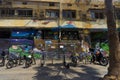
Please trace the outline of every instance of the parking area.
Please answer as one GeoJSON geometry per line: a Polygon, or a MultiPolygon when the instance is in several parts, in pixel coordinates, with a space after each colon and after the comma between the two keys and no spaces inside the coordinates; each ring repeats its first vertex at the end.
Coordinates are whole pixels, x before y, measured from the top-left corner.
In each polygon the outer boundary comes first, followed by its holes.
{"type": "Polygon", "coordinates": [[[79,63],[77,67],[70,66],[70,69],[67,69],[63,67],[62,61],[55,60],[53,64],[52,65],[51,61],[46,61],[46,64],[42,67],[40,66],[40,62],[41,61],[37,60],[37,64],[36,65],[32,65],[32,66],[28,68],[24,68],[24,65],[19,66],[11,68],[12,69],[6,69],[5,65],[4,67],[0,67],[0,80],[99,80],[99,78],[103,77],[107,72],[107,68],[106,66],[102,66],[93,64],[88,64],[90,63],[87,64],[79,63]]]}

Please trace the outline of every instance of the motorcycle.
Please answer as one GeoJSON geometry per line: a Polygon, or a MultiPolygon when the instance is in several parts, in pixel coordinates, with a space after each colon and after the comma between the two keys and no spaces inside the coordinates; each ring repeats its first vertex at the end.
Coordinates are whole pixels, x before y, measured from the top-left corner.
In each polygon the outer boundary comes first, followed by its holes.
{"type": "Polygon", "coordinates": [[[78,57],[73,55],[71,55],[71,61],[74,67],[76,67],[78,63],[77,64],[78,60],[78,57]]]}
{"type": "Polygon", "coordinates": [[[6,68],[9,69],[13,67],[16,67],[19,63],[19,65],[23,64],[24,60],[23,62],[23,59],[20,59],[22,58],[14,54],[10,54],[8,58],[7,57],[8,62],[6,64],[6,68]]]}
{"type": "Polygon", "coordinates": [[[107,57],[105,56],[103,52],[99,50],[98,51],[97,50],[95,54],[92,49],[91,53],[92,57],[91,58],[91,63],[99,62],[99,64],[103,66],[107,66],[109,62],[107,57]]]}
{"type": "Polygon", "coordinates": [[[18,60],[17,59],[9,58],[7,63],[6,64],[6,68],[9,69],[13,67],[16,67],[18,63],[18,60]]]}
{"type": "Polygon", "coordinates": [[[25,64],[25,68],[26,68],[30,67],[33,62],[32,61],[32,56],[31,55],[27,56],[24,55],[25,64]]]}

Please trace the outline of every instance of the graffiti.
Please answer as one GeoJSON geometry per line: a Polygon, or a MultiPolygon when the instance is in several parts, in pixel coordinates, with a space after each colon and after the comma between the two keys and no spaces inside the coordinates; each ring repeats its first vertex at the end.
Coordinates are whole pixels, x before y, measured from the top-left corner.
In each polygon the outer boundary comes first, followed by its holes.
{"type": "MultiPolygon", "coordinates": [[[[22,58],[25,54],[25,56],[29,56],[31,54],[30,51],[32,48],[32,46],[24,45],[12,45],[9,49],[10,56],[11,58],[11,54],[19,57],[21,56],[22,58]]],[[[36,52],[34,52],[34,57],[36,58],[40,58],[41,57],[40,53],[36,52]]]]}

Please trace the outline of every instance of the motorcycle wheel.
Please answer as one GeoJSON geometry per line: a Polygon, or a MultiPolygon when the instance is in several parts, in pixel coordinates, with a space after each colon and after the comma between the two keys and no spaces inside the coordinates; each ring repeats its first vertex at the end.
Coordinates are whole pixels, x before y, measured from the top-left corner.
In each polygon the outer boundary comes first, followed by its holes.
{"type": "Polygon", "coordinates": [[[8,69],[12,68],[14,64],[13,61],[8,61],[6,65],[7,70],[8,69]]]}
{"type": "Polygon", "coordinates": [[[78,66],[77,65],[77,59],[74,59],[72,62],[74,67],[78,66]]]}
{"type": "Polygon", "coordinates": [[[30,59],[27,59],[25,63],[25,67],[27,68],[31,66],[32,62],[30,59]]]}
{"type": "Polygon", "coordinates": [[[19,60],[19,65],[23,65],[24,64],[24,60],[19,60]]]}
{"type": "Polygon", "coordinates": [[[28,62],[25,62],[25,68],[28,68],[30,65],[28,62]]]}
{"type": "Polygon", "coordinates": [[[100,60],[100,62],[99,63],[103,66],[107,66],[108,64],[108,59],[104,57],[100,60]]]}
{"type": "Polygon", "coordinates": [[[21,63],[22,66],[24,64],[24,60],[21,60],[20,64],[21,63]]]}
{"type": "Polygon", "coordinates": [[[0,61],[0,67],[4,66],[5,64],[6,63],[2,61],[1,63],[0,61]]]}
{"type": "Polygon", "coordinates": [[[14,60],[14,65],[12,66],[16,67],[18,63],[18,61],[16,60],[14,60]]]}

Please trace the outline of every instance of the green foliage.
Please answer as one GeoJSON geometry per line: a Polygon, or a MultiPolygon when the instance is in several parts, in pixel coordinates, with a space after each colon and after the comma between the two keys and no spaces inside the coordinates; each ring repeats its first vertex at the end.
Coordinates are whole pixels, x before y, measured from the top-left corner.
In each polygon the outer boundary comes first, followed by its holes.
{"type": "Polygon", "coordinates": [[[102,49],[106,51],[108,54],[109,52],[109,47],[108,43],[101,43],[100,45],[102,49]]]}

